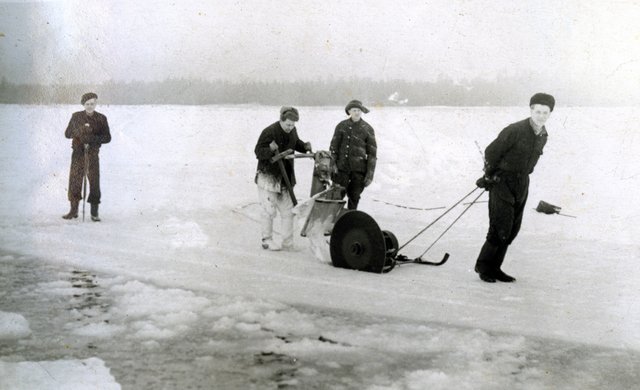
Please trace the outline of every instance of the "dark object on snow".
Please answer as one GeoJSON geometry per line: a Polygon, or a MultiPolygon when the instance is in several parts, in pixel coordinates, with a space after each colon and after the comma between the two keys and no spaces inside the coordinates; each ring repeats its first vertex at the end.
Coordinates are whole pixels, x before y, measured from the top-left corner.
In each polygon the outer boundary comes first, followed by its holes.
{"type": "Polygon", "coordinates": [[[540,201],[538,205],[535,210],[546,214],[554,214],[558,213],[561,209],[561,207],[553,205],[544,201],[540,201]]]}
{"type": "Polygon", "coordinates": [[[560,213],[561,207],[553,205],[543,201],[540,201],[538,205],[535,210],[542,213],[549,214],[556,214],[567,217],[576,218],[576,216],[560,213]]]}
{"type": "MultiPolygon", "coordinates": [[[[330,252],[333,265],[337,267],[379,273],[383,272],[385,264],[387,249],[384,236],[380,228],[374,219],[367,214],[361,211],[354,210],[346,213],[336,222],[333,228],[330,243],[330,252]]],[[[389,249],[392,253],[394,249],[390,242],[389,249]]]]}
{"type": "Polygon", "coordinates": [[[440,262],[431,262],[425,261],[420,258],[410,259],[398,253],[399,248],[397,239],[394,234],[389,231],[383,231],[372,217],[362,211],[352,210],[343,214],[334,225],[331,235],[330,249],[332,264],[337,267],[377,273],[385,273],[391,271],[396,265],[406,263],[413,263],[438,266],[444,264],[449,256],[448,252],[440,262]]]}

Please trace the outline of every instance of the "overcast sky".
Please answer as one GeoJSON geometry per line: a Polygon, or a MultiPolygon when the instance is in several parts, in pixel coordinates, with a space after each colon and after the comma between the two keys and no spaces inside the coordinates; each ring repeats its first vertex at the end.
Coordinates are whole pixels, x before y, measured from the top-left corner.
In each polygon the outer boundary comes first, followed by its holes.
{"type": "Polygon", "coordinates": [[[378,79],[434,80],[441,74],[456,80],[478,77],[491,79],[498,75],[532,75],[550,80],[564,79],[593,86],[594,93],[603,88],[637,96],[640,83],[640,1],[556,0],[519,1],[515,0],[472,1],[454,0],[418,1],[345,0],[339,1],[263,0],[223,1],[111,1],[17,2],[0,4],[0,75],[14,82],[97,82],[105,80],[158,80],[169,78],[294,80],[324,78],[367,77],[378,79]]]}

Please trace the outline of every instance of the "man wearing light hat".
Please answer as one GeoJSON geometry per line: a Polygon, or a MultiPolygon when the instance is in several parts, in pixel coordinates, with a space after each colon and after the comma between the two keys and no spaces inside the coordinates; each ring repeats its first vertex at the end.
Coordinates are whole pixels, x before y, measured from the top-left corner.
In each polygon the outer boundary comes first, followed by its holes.
{"type": "MultiPolygon", "coordinates": [[[[295,124],[299,119],[299,114],[296,108],[289,106],[285,106],[280,109],[280,119],[263,130],[258,140],[254,150],[258,163],[255,179],[258,189],[259,198],[262,209],[261,222],[262,248],[270,250],[293,249],[293,202],[286,187],[286,182],[277,163],[272,162],[271,158],[276,154],[291,149],[303,153],[312,151],[311,144],[300,140],[298,136],[295,124]],[[273,240],[273,222],[277,212],[280,212],[282,241],[278,243],[273,240]]],[[[289,184],[293,187],[295,183],[294,159],[282,159],[289,184]]]]}
{"type": "Polygon", "coordinates": [[[69,179],[68,198],[71,205],[70,212],[63,216],[64,219],[78,218],[78,211],[79,201],[83,199],[82,188],[85,175],[87,176],[89,184],[89,194],[87,200],[91,205],[91,219],[95,222],[99,222],[98,206],[101,201],[99,166],[99,153],[101,145],[111,142],[111,134],[106,116],[95,110],[98,96],[92,92],[84,94],[81,98],[81,103],[86,110],[73,113],[65,133],[65,137],[72,140],[72,155],[69,179]]]}
{"type": "Polygon", "coordinates": [[[514,282],[515,278],[500,270],[508,248],[520,230],[525,205],[528,197],[529,177],[543,152],[548,136],[545,125],[555,105],[555,97],[544,93],[537,93],[530,98],[531,117],[512,124],[503,129],[498,136],[485,150],[485,175],[475,183],[489,192],[489,214],[490,224],[487,236],[474,268],[481,280],[489,283],[502,282],[514,282]]]}
{"type": "Polygon", "coordinates": [[[342,198],[346,194],[348,198],[348,209],[356,210],[363,190],[372,183],[377,159],[377,146],[374,129],[361,118],[362,114],[370,111],[358,100],[352,100],[345,106],[345,111],[349,118],[340,122],[336,127],[330,146],[330,151],[338,171],[333,176],[333,181],[345,188],[342,194],[342,198]]]}

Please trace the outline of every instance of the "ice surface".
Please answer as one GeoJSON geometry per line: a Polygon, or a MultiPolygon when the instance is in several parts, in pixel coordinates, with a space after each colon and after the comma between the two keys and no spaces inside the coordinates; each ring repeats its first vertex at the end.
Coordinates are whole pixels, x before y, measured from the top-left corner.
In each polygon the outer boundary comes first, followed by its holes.
{"type": "Polygon", "coordinates": [[[0,389],[56,390],[118,390],[122,388],[115,382],[113,377],[105,366],[102,360],[95,358],[90,358],[83,360],[71,360],[24,362],[14,363],[0,361],[0,389]]]}
{"type": "Polygon", "coordinates": [[[0,340],[18,339],[29,336],[31,332],[28,321],[20,314],[0,311],[0,340]]]}
{"type": "Polygon", "coordinates": [[[0,346],[0,369],[10,372],[7,384],[20,383],[29,389],[33,378],[46,389],[52,385],[39,376],[27,378],[21,367],[44,362],[38,356],[65,356],[78,358],[56,363],[53,373],[70,371],[90,355],[94,359],[82,376],[73,372],[59,381],[66,386],[109,383],[109,372],[126,388],[211,386],[217,388],[271,388],[294,384],[303,388],[395,388],[402,389],[429,386],[436,388],[597,388],[625,388],[638,379],[639,353],[459,326],[302,306],[294,306],[271,300],[156,286],[150,283],[118,277],[110,278],[82,271],[49,273],[49,282],[27,283],[29,279],[20,280],[17,290],[6,297],[11,304],[28,307],[34,323],[32,336],[18,344],[0,346]],[[60,289],[66,283],[76,286],[71,289],[60,289]]]}

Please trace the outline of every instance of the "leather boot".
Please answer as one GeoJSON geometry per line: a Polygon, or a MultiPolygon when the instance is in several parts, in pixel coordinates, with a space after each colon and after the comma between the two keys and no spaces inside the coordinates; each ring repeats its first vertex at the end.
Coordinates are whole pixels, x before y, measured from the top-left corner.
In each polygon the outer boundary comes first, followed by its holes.
{"type": "Polygon", "coordinates": [[[66,214],[61,217],[65,219],[69,220],[78,217],[78,213],[79,201],[71,201],[70,204],[70,211],[66,214]]]}
{"type": "Polygon", "coordinates": [[[481,280],[490,283],[496,283],[496,271],[499,267],[497,263],[500,247],[486,240],[479,255],[474,269],[476,273],[478,273],[481,280]]]}
{"type": "Polygon", "coordinates": [[[475,267],[475,271],[480,274],[489,272],[496,268],[496,261],[495,263],[496,255],[498,250],[498,246],[491,243],[490,241],[486,240],[478,256],[475,267]]]}
{"type": "Polygon", "coordinates": [[[98,212],[98,208],[99,204],[97,203],[91,203],[91,220],[95,222],[101,221],[100,220],[98,212]]]}
{"type": "Polygon", "coordinates": [[[511,282],[515,282],[516,278],[512,277],[501,270],[501,266],[504,260],[508,247],[508,245],[504,244],[499,246],[496,252],[496,268],[494,272],[494,276],[496,280],[509,283],[511,282]]]}

